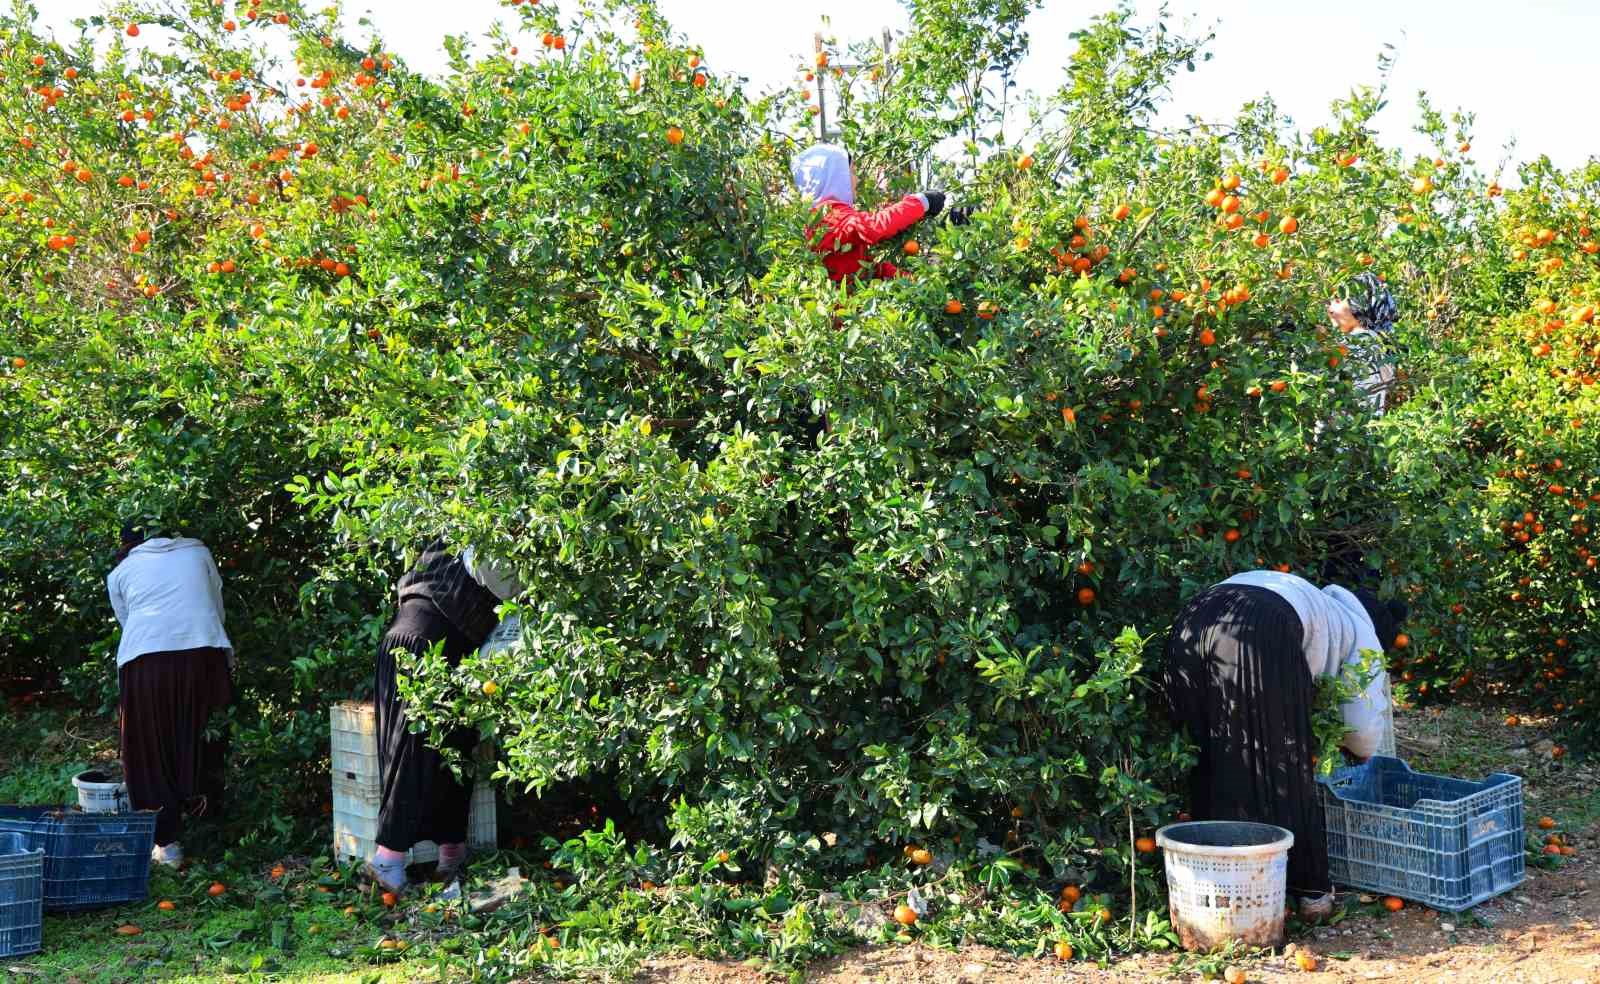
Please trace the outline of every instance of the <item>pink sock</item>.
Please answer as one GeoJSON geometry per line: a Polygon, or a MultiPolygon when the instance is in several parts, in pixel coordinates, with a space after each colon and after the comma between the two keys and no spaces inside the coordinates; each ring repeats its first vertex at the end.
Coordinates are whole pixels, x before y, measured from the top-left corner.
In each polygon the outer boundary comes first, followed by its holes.
{"type": "Polygon", "coordinates": [[[440,866],[449,867],[459,865],[463,860],[466,854],[466,846],[464,842],[456,842],[458,843],[440,844],[438,850],[438,862],[440,866]]]}

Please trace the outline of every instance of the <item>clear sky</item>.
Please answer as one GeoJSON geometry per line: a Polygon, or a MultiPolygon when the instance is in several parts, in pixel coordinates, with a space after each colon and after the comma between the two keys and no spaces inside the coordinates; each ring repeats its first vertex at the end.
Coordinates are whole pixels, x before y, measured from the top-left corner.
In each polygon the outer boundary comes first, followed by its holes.
{"type": "MultiPolygon", "coordinates": [[[[1227,118],[1241,103],[1267,92],[1304,128],[1326,120],[1328,103],[1357,83],[1377,81],[1377,56],[1386,42],[1395,46],[1390,105],[1381,123],[1385,139],[1418,151],[1426,149],[1410,135],[1417,90],[1426,89],[1440,109],[1463,108],[1477,112],[1476,146],[1482,161],[1498,160],[1498,148],[1515,138],[1518,159],[1545,153],[1561,166],[1574,166],[1597,153],[1594,38],[1600,37],[1600,0],[1167,0],[1176,24],[1217,28],[1213,60],[1178,80],[1168,118],[1191,113],[1206,119],[1227,118]]],[[[839,40],[877,36],[885,26],[902,29],[908,20],[898,0],[661,0],[661,8],[677,27],[705,49],[708,66],[748,77],[758,90],[788,84],[826,16],[839,40]]],[[[390,47],[422,70],[443,66],[440,33],[476,33],[497,19],[514,22],[510,9],[496,0],[350,2],[350,20],[365,12],[390,47]]],[[[1024,87],[1043,91],[1055,87],[1072,44],[1067,36],[1113,0],[1046,0],[1029,24],[1034,49],[1020,76],[1024,87]]],[[[43,0],[44,23],[65,32],[71,19],[99,10],[99,0],[43,0]]],[[[1160,6],[1159,0],[1136,0],[1135,7],[1147,18],[1160,6]]]]}

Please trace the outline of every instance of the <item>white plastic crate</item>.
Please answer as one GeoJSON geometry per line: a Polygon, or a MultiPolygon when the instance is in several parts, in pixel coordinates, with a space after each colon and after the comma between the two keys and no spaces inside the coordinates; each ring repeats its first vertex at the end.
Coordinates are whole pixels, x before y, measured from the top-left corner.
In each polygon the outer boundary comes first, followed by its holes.
{"type": "MultiPolygon", "coordinates": [[[[333,803],[333,828],[335,856],[340,860],[371,858],[375,851],[381,799],[380,775],[378,765],[375,711],[371,703],[345,702],[334,705],[330,712],[333,803]]],[[[474,787],[469,809],[468,844],[475,847],[496,847],[498,839],[495,792],[491,784],[479,781],[474,787]]],[[[437,860],[437,845],[428,840],[414,845],[408,856],[409,865],[437,860]]]]}
{"type": "MultiPolygon", "coordinates": [[[[346,782],[336,778],[333,782],[333,828],[335,855],[338,860],[369,860],[375,852],[382,793],[376,785],[346,782]]],[[[472,847],[493,848],[497,845],[496,801],[493,788],[488,782],[474,785],[469,811],[467,843],[472,847]]],[[[408,855],[407,864],[418,864],[438,860],[438,847],[433,841],[416,843],[408,855]]]]}

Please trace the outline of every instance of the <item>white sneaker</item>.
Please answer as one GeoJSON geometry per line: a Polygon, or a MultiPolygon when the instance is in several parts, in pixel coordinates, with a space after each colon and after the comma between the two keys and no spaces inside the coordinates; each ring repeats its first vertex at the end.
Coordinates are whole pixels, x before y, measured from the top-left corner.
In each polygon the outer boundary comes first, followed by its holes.
{"type": "Polygon", "coordinates": [[[177,868],[181,866],[184,860],[183,850],[180,843],[175,842],[164,846],[158,845],[153,848],[151,854],[152,863],[165,865],[170,867],[177,868]]]}

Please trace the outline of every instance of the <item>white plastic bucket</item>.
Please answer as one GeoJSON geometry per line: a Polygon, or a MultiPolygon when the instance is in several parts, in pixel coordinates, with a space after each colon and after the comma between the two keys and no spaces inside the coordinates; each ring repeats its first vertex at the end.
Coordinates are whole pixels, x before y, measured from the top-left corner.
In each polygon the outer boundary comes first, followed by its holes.
{"type": "Polygon", "coordinates": [[[111,779],[97,770],[90,770],[73,777],[72,782],[78,793],[79,805],[84,813],[120,813],[129,811],[129,802],[125,784],[111,779]]]}
{"type": "Polygon", "coordinates": [[[1264,948],[1282,945],[1284,936],[1288,852],[1295,840],[1292,831],[1270,824],[1229,821],[1201,821],[1167,825],[1156,832],[1157,845],[1164,851],[1171,922],[1185,950],[1208,951],[1233,941],[1264,948]]]}

